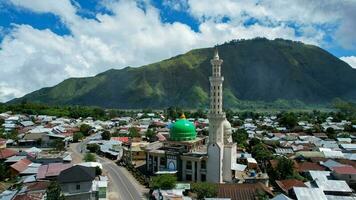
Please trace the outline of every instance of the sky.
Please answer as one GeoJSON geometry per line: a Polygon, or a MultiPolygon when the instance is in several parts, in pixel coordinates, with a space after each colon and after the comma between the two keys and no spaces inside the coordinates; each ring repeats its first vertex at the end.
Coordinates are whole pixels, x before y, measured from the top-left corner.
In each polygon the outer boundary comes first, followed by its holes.
{"type": "Polygon", "coordinates": [[[0,102],[4,102],[44,87],[53,86],[70,77],[79,77],[92,76],[112,68],[119,69],[129,66],[136,67],[169,58],[196,48],[210,47],[234,39],[249,39],[257,37],[265,37],[269,39],[280,38],[289,39],[320,46],[349,64],[356,69],[356,0],[199,0],[50,0],[0,0],[0,102]]]}

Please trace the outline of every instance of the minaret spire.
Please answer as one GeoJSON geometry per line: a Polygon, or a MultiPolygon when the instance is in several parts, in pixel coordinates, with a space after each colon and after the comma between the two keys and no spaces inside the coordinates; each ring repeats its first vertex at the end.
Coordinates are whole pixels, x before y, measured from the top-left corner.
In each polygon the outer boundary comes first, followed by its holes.
{"type": "Polygon", "coordinates": [[[214,55],[214,59],[220,60],[219,59],[219,57],[218,50],[219,49],[215,48],[214,55]]]}
{"type": "Polygon", "coordinates": [[[223,91],[222,84],[224,79],[221,75],[221,65],[223,62],[223,60],[219,58],[218,49],[216,48],[215,50],[213,59],[211,59],[212,71],[212,76],[209,78],[210,82],[210,97],[211,101],[210,108],[210,113],[219,114],[223,114],[222,111],[222,99],[223,91]]]}

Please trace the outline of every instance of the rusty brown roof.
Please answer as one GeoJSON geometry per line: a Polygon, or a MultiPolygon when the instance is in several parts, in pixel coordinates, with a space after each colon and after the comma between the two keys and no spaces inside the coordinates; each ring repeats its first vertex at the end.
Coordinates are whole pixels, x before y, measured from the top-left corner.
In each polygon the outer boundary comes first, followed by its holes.
{"type": "Polygon", "coordinates": [[[280,189],[286,193],[287,194],[289,190],[293,188],[294,187],[306,187],[306,186],[302,181],[294,179],[287,179],[285,180],[276,180],[276,182],[280,189]]]}
{"type": "Polygon", "coordinates": [[[272,197],[274,195],[273,194],[270,189],[261,183],[256,183],[254,184],[219,184],[218,187],[218,197],[221,198],[231,198],[231,200],[255,200],[256,194],[257,196],[258,191],[262,191],[272,197]]]}

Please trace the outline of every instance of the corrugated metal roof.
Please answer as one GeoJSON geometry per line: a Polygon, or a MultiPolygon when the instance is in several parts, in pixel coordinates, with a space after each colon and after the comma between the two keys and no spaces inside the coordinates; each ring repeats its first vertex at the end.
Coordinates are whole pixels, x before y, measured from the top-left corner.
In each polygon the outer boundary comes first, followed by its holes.
{"type": "Polygon", "coordinates": [[[326,195],[327,199],[330,200],[356,200],[356,197],[352,196],[340,196],[330,195],[326,195]]]}
{"type": "Polygon", "coordinates": [[[321,189],[317,188],[310,188],[298,187],[294,187],[293,189],[295,194],[297,198],[297,200],[327,200],[326,196],[325,195],[321,189]]]}
{"type": "Polygon", "coordinates": [[[342,166],[336,166],[332,168],[333,171],[339,174],[356,174],[356,168],[352,167],[354,166],[349,166],[346,165],[342,166]]]}
{"type": "Polygon", "coordinates": [[[320,189],[324,191],[337,192],[342,192],[351,193],[352,191],[352,190],[346,182],[347,181],[339,180],[326,180],[328,181],[322,180],[315,180],[315,182],[320,189]]]}
{"type": "Polygon", "coordinates": [[[313,181],[314,180],[322,180],[327,181],[328,179],[329,176],[330,178],[330,171],[320,171],[310,170],[312,171],[308,171],[313,181]]]}
{"type": "Polygon", "coordinates": [[[20,160],[17,162],[11,165],[10,167],[14,169],[18,172],[21,172],[28,168],[28,165],[32,163],[30,160],[26,159],[21,159],[23,160],[20,160]]]}

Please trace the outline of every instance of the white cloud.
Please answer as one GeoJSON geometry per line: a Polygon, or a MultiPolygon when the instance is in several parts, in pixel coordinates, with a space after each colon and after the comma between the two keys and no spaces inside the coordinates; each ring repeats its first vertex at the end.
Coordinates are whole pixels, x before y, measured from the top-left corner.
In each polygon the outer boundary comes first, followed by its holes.
{"type": "Polygon", "coordinates": [[[356,56],[343,56],[345,57],[340,57],[340,59],[344,61],[350,65],[352,67],[356,69],[356,56]]]}
{"type": "MultiPolygon", "coordinates": [[[[69,77],[76,77],[91,76],[111,68],[122,68],[126,66],[139,66],[161,60],[187,51],[193,48],[207,47],[233,39],[244,38],[265,37],[270,39],[279,38],[298,40],[314,44],[322,44],[325,33],[311,26],[315,22],[326,23],[330,21],[329,17],[318,9],[317,1],[313,1],[309,7],[297,4],[294,11],[289,5],[285,10],[280,8],[284,1],[274,1],[270,0],[258,1],[234,1],[230,0],[210,1],[190,0],[176,7],[176,1],[169,0],[166,5],[178,10],[183,7],[200,19],[199,32],[195,32],[188,26],[179,22],[162,24],[158,10],[145,1],[145,11],[139,8],[135,1],[103,1],[102,5],[111,11],[114,15],[102,14],[96,14],[96,20],[83,18],[76,14],[79,7],[72,4],[70,0],[50,0],[46,1],[38,0],[11,0],[16,6],[39,13],[53,13],[59,16],[70,31],[72,35],[60,36],[48,30],[39,30],[27,25],[15,25],[11,32],[6,34],[0,46],[0,102],[9,100],[40,88],[54,85],[69,77]],[[289,19],[299,21],[303,34],[297,35],[296,30],[285,23],[289,19]],[[261,19],[259,23],[249,26],[243,24],[250,15],[261,19]],[[227,22],[220,21],[223,16],[227,16],[231,19],[227,22]],[[300,13],[307,13],[310,17],[301,16],[300,13]],[[311,17],[312,23],[307,21],[311,17]]],[[[343,20],[342,14],[332,16],[332,21],[343,20]]]]}
{"type": "Polygon", "coordinates": [[[188,4],[187,0],[164,0],[163,3],[163,5],[169,7],[174,10],[179,11],[184,11],[188,9],[188,4]]]}
{"type": "Polygon", "coordinates": [[[13,4],[17,6],[22,8],[29,9],[32,11],[40,13],[49,12],[53,13],[61,17],[61,19],[68,23],[73,22],[78,18],[75,13],[76,13],[76,10],[69,0],[45,0],[47,1],[39,0],[10,0],[13,4]]]}
{"type": "Polygon", "coordinates": [[[356,38],[353,33],[356,28],[356,0],[330,0],[326,1],[320,0],[245,0],[238,1],[230,0],[218,0],[220,1],[210,0],[203,1],[199,0],[190,0],[188,1],[190,13],[202,22],[209,20],[217,21],[223,17],[228,17],[233,21],[239,21],[251,17],[258,20],[258,23],[267,26],[281,26],[281,24],[286,24],[291,23],[301,27],[301,31],[303,35],[306,34],[315,33],[315,35],[309,35],[309,37],[320,37],[323,31],[336,32],[332,36],[335,41],[345,48],[356,48],[356,38]],[[327,30],[320,30],[320,26],[328,26],[335,27],[335,31],[330,28],[327,30]]]}

